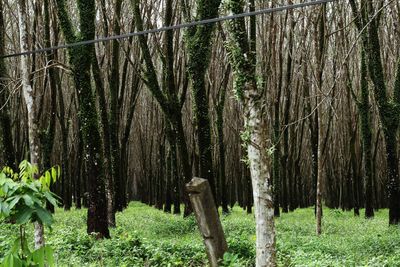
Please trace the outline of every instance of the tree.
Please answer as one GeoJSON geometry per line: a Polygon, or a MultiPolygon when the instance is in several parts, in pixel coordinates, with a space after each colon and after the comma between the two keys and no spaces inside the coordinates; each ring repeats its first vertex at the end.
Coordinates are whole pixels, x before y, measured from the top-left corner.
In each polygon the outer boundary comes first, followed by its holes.
{"type": "MultiPolygon", "coordinates": [[[[120,86],[120,46],[119,42],[115,40],[112,44],[111,72],[109,81],[110,91],[110,138],[111,144],[112,166],[112,173],[115,186],[115,210],[122,211],[127,205],[126,198],[126,194],[124,189],[122,176],[120,170],[120,146],[118,136],[120,112],[120,108],[118,104],[118,93],[120,86]]],[[[114,35],[119,35],[121,32],[120,18],[121,19],[122,0],[115,0],[114,6],[115,8],[115,12],[113,24],[113,31],[114,35]]]]}
{"type": "MultiPolygon", "coordinates": [[[[230,41],[227,46],[230,56],[230,60],[234,71],[235,87],[236,96],[243,106],[245,129],[242,135],[244,141],[247,147],[248,159],[252,180],[255,218],[256,222],[256,266],[276,266],[276,261],[275,240],[274,209],[272,191],[272,184],[268,169],[268,154],[266,126],[264,116],[264,106],[262,94],[263,93],[257,85],[256,74],[256,60],[254,47],[249,40],[246,28],[245,20],[241,18],[229,22],[230,41]]],[[[243,13],[243,1],[237,0],[231,0],[228,4],[230,10],[235,14],[243,13]]]]}
{"type": "MultiPolygon", "coordinates": [[[[182,166],[183,182],[189,182],[191,178],[191,165],[189,161],[189,156],[183,127],[182,110],[185,99],[186,92],[184,89],[180,95],[174,80],[173,39],[174,34],[172,30],[165,32],[164,45],[165,53],[163,59],[165,69],[161,87],[158,81],[156,69],[152,59],[149,46],[148,46],[146,37],[142,35],[139,36],[139,41],[146,67],[144,71],[144,79],[147,87],[157,101],[161,109],[169,124],[167,127],[167,137],[172,151],[171,158],[173,162],[170,166],[177,166],[175,153],[174,149],[175,145],[177,146],[180,156],[182,166]]],[[[140,10],[139,0],[133,0],[133,11],[136,22],[137,31],[143,31],[144,28],[140,10]]],[[[172,21],[172,0],[166,0],[165,25],[171,25],[172,21]]],[[[184,192],[185,206],[185,216],[191,212],[188,196],[184,192]]],[[[182,182],[176,181],[174,188],[176,192],[180,192],[178,188],[182,182]]],[[[178,213],[179,205],[174,205],[174,210],[178,213]]]]}
{"type": "MultiPolygon", "coordinates": [[[[209,112],[209,97],[207,94],[205,84],[205,75],[210,62],[212,37],[213,35],[214,24],[208,24],[188,28],[186,39],[186,44],[189,55],[188,64],[188,70],[189,76],[192,82],[192,93],[194,102],[193,106],[196,128],[197,146],[199,151],[200,165],[200,169],[199,176],[209,181],[213,194],[215,200],[216,198],[216,184],[214,178],[212,156],[211,134],[209,112]]],[[[196,0],[197,7],[196,12],[196,20],[201,20],[213,18],[218,16],[218,10],[221,0],[196,0]]],[[[188,7],[184,6],[185,17],[189,21],[188,7]]]]}
{"type": "Polygon", "coordinates": [[[400,192],[397,143],[397,134],[400,123],[400,57],[398,60],[396,74],[393,89],[393,97],[388,96],[387,82],[385,78],[384,69],[381,56],[381,41],[379,33],[380,17],[378,15],[379,11],[376,9],[372,0],[363,1],[359,6],[355,0],[350,0],[351,7],[355,18],[356,26],[358,27],[362,37],[362,45],[365,50],[368,73],[373,85],[374,96],[378,107],[379,115],[383,130],[385,142],[388,183],[389,224],[400,224],[400,192]],[[365,27],[366,34],[362,34],[365,27]]]}
{"type": "MultiPolygon", "coordinates": [[[[21,63],[21,72],[22,86],[25,103],[27,108],[28,118],[29,147],[30,151],[30,160],[33,166],[39,166],[40,145],[38,124],[37,121],[37,113],[34,93],[31,84],[30,84],[29,55],[25,55],[21,57],[20,65],[21,63]]],[[[29,46],[27,24],[27,6],[25,0],[19,0],[18,4],[20,31],[20,40],[21,52],[29,51],[29,46]]],[[[37,249],[44,246],[44,230],[43,225],[36,221],[35,226],[35,231],[34,235],[35,247],[37,249]]]]}
{"type": "MultiPolygon", "coordinates": [[[[5,60],[4,58],[0,57],[0,124],[1,128],[0,133],[0,147],[2,155],[6,165],[12,167],[10,168],[15,168],[16,161],[15,156],[15,152],[13,144],[13,139],[11,131],[11,120],[10,116],[9,111],[10,104],[8,103],[9,97],[7,85],[8,80],[7,77],[7,72],[5,60]]],[[[3,15],[3,3],[1,0],[0,5],[0,56],[5,55],[5,25],[3,15]]]]}
{"type": "Polygon", "coordinates": [[[371,107],[369,97],[368,70],[367,66],[366,49],[368,40],[367,39],[367,33],[362,29],[365,22],[363,17],[357,15],[357,7],[354,1],[350,1],[352,9],[356,16],[355,24],[358,32],[361,34],[360,51],[360,90],[361,96],[357,97],[351,86],[349,89],[356,103],[359,112],[360,120],[361,137],[363,150],[362,151],[363,157],[362,162],[363,166],[363,170],[365,209],[365,217],[370,218],[374,217],[373,200],[373,195],[372,188],[373,184],[372,169],[372,132],[371,111],[371,107]]]}
{"type": "MultiPolygon", "coordinates": [[[[322,98],[323,75],[325,63],[325,57],[324,59],[326,42],[325,38],[326,16],[326,4],[323,4],[320,9],[320,11],[316,25],[316,40],[317,74],[317,86],[319,93],[318,102],[325,101],[322,98]]],[[[318,168],[316,186],[316,231],[317,235],[320,235],[322,230],[322,198],[323,166],[323,143],[322,112],[316,113],[318,124],[318,161],[317,159],[318,168]]]]}
{"type": "MultiPolygon", "coordinates": [[[[108,227],[107,216],[106,201],[103,163],[102,152],[102,141],[101,141],[95,100],[92,89],[90,72],[94,59],[94,45],[86,45],[69,48],[70,63],[72,67],[75,86],[78,96],[80,111],[80,125],[83,138],[84,148],[89,187],[89,202],[87,222],[87,233],[96,233],[97,238],[110,238],[108,227]]],[[[92,40],[95,36],[95,0],[77,0],[77,4],[79,12],[80,30],[78,34],[73,28],[64,0],[57,0],[57,11],[61,28],[67,43],[74,43],[77,41],[92,40]]]]}

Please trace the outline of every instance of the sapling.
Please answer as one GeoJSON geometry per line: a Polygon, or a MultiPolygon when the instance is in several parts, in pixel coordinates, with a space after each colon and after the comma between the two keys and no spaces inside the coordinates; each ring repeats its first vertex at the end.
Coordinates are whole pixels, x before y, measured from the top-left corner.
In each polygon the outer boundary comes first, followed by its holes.
{"type": "Polygon", "coordinates": [[[55,206],[57,205],[57,196],[50,191],[50,185],[56,181],[60,173],[60,169],[53,167],[38,178],[38,168],[27,161],[22,161],[19,166],[19,172],[15,172],[10,167],[5,167],[0,173],[0,218],[8,223],[19,225],[19,233],[10,250],[0,264],[0,267],[25,266],[54,266],[53,249],[47,245],[33,251],[29,249],[26,233],[26,228],[29,223],[39,223],[51,229],[53,218],[51,212],[46,209],[46,201],[55,206]]]}

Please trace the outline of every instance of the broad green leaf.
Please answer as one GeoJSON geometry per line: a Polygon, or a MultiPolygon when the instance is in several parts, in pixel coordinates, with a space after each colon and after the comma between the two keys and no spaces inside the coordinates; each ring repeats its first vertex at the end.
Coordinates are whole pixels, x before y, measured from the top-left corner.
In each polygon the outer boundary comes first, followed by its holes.
{"type": "Polygon", "coordinates": [[[9,208],[10,210],[14,208],[14,206],[18,203],[21,198],[22,197],[18,195],[13,197],[7,199],[7,200],[9,203],[9,208]]]}
{"type": "Polygon", "coordinates": [[[51,226],[51,225],[53,222],[52,214],[47,210],[36,204],[35,203],[36,210],[36,214],[37,214],[39,219],[42,224],[49,226],[51,226]]]}
{"type": "Polygon", "coordinates": [[[6,183],[2,186],[2,192],[3,190],[4,194],[8,194],[9,189],[9,185],[10,184],[6,183]]]}
{"type": "Polygon", "coordinates": [[[27,194],[25,194],[21,197],[24,199],[26,205],[29,206],[33,206],[34,202],[31,196],[27,194]]]}
{"type": "Polygon", "coordinates": [[[35,186],[35,183],[31,183],[27,185],[29,186],[28,187],[32,190],[37,193],[39,193],[39,189],[35,186]]]}
{"type": "Polygon", "coordinates": [[[9,208],[9,204],[6,202],[1,202],[3,203],[2,206],[2,210],[1,208],[0,212],[7,217],[7,215],[8,217],[11,211],[9,208]]]}
{"type": "Polygon", "coordinates": [[[42,201],[35,196],[36,195],[30,195],[31,198],[33,202],[38,204],[39,205],[43,205],[43,201],[42,201]]]}
{"type": "Polygon", "coordinates": [[[53,167],[51,170],[51,175],[53,180],[51,181],[56,182],[57,176],[57,172],[55,168],[53,167]]]}
{"type": "Polygon", "coordinates": [[[43,176],[42,175],[39,179],[40,182],[44,187],[46,183],[46,178],[43,176]]]}
{"type": "Polygon", "coordinates": [[[53,249],[49,246],[45,246],[44,249],[45,247],[45,251],[46,261],[48,266],[51,267],[55,266],[54,255],[53,257],[54,253],[53,249]]]}
{"type": "Polygon", "coordinates": [[[46,171],[45,174],[45,178],[46,186],[49,187],[51,183],[51,176],[49,171],[46,171]]]}
{"type": "Polygon", "coordinates": [[[14,255],[11,253],[5,257],[1,265],[1,267],[14,267],[14,255]]]}
{"type": "Polygon", "coordinates": [[[31,218],[32,214],[34,211],[33,209],[26,206],[24,206],[24,208],[20,210],[18,210],[14,217],[15,217],[17,225],[18,224],[24,224],[28,222],[31,218]]]}
{"type": "Polygon", "coordinates": [[[33,261],[37,264],[40,266],[38,267],[44,267],[45,263],[45,251],[43,247],[39,249],[34,251],[32,254],[33,261]]]}
{"type": "Polygon", "coordinates": [[[13,246],[12,245],[10,252],[12,253],[10,254],[15,254],[19,252],[21,248],[21,243],[19,238],[16,238],[14,241],[13,246]]]}
{"type": "Polygon", "coordinates": [[[14,266],[12,267],[23,267],[24,266],[22,262],[19,258],[14,256],[14,266]]]}
{"type": "Polygon", "coordinates": [[[53,195],[50,191],[45,191],[44,193],[43,191],[44,196],[45,196],[47,201],[51,203],[53,206],[57,206],[57,201],[53,195]]]}
{"type": "Polygon", "coordinates": [[[23,246],[23,252],[25,256],[27,256],[31,255],[31,250],[30,252],[28,241],[26,237],[22,240],[23,246]]]}
{"type": "Polygon", "coordinates": [[[0,186],[1,186],[6,182],[6,178],[7,178],[5,174],[2,172],[0,172],[0,186]]]}

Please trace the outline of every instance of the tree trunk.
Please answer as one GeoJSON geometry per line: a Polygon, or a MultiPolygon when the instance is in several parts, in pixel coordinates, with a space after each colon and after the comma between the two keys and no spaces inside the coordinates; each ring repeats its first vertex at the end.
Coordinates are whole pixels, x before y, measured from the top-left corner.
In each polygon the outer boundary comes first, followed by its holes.
{"type": "MultiPolygon", "coordinates": [[[[200,169],[199,176],[208,180],[214,197],[216,200],[216,184],[214,178],[213,172],[212,151],[208,96],[206,91],[205,82],[205,76],[211,57],[211,42],[214,24],[205,25],[189,28],[187,34],[187,48],[189,56],[188,65],[188,71],[192,84],[193,105],[196,128],[197,146],[199,150],[200,164],[200,169]]],[[[212,18],[218,16],[218,10],[221,0],[197,0],[197,15],[196,19],[202,20],[212,18]]]]}
{"type": "MultiPolygon", "coordinates": [[[[120,162],[119,128],[120,108],[118,105],[118,93],[120,82],[119,60],[120,54],[120,43],[115,39],[112,43],[111,74],[109,81],[110,87],[110,134],[112,162],[112,174],[115,185],[115,209],[118,211],[122,211],[127,205],[126,195],[123,191],[123,184],[124,182],[122,178],[119,166],[120,162]]],[[[121,16],[122,0],[115,0],[115,12],[113,26],[114,24],[113,34],[118,36],[121,32],[120,21],[121,16]]]]}
{"type": "Polygon", "coordinates": [[[190,195],[191,204],[194,209],[199,229],[203,237],[203,241],[205,245],[209,261],[210,267],[216,267],[220,266],[220,260],[222,260],[224,254],[228,248],[217,209],[212,194],[208,180],[200,178],[193,178],[186,186],[187,190],[190,195]]]}
{"type": "MultiPolygon", "coordinates": [[[[256,219],[256,267],[275,266],[275,240],[274,217],[274,207],[272,199],[272,188],[267,167],[267,156],[264,151],[268,150],[265,144],[267,138],[262,120],[260,105],[250,98],[245,105],[245,125],[251,132],[250,138],[251,144],[248,145],[248,155],[250,163],[250,168],[252,181],[255,217],[256,219]]],[[[248,89],[248,95],[254,94],[256,90],[254,83],[254,91],[248,89]]]]}
{"type": "MultiPolygon", "coordinates": [[[[0,58],[0,123],[0,148],[6,165],[15,170],[16,169],[16,165],[15,150],[13,144],[11,121],[9,111],[9,106],[7,103],[9,95],[7,85],[7,73],[6,66],[4,58],[0,58]]],[[[5,26],[3,16],[3,1],[0,1],[0,56],[5,55],[5,26]]]]}
{"type": "MultiPolygon", "coordinates": [[[[23,94],[28,114],[28,129],[29,137],[30,159],[31,165],[39,167],[40,144],[39,137],[39,132],[37,118],[37,113],[35,101],[35,96],[30,82],[29,55],[25,55],[21,57],[21,74],[23,94]]],[[[18,2],[20,34],[20,44],[21,52],[29,51],[27,23],[28,22],[26,0],[19,0],[18,2]]],[[[44,229],[42,224],[36,222],[34,233],[35,249],[38,249],[44,246],[44,229]]]]}
{"type": "MultiPolygon", "coordinates": [[[[322,194],[323,164],[323,145],[322,138],[323,134],[322,121],[322,112],[316,112],[316,119],[318,122],[318,149],[317,160],[318,168],[316,186],[316,217],[317,221],[316,229],[317,235],[321,235],[322,217],[322,194]]],[[[324,57],[325,51],[325,40],[326,8],[326,4],[323,4],[320,9],[320,13],[318,19],[316,34],[319,37],[316,39],[317,49],[317,72],[318,86],[317,84],[319,90],[318,94],[322,94],[323,90],[322,86],[323,86],[324,57]]],[[[321,97],[317,97],[317,102],[323,101],[321,97]]]]}
{"type": "Polygon", "coordinates": [[[230,65],[226,70],[223,82],[219,90],[218,97],[218,103],[216,109],[217,117],[216,124],[217,128],[218,146],[219,164],[220,190],[219,190],[221,197],[221,201],[222,209],[225,214],[229,212],[228,206],[227,195],[227,191],[226,174],[225,170],[226,166],[225,152],[224,133],[224,127],[223,129],[224,121],[224,111],[226,96],[226,90],[228,83],[229,79],[229,75],[231,71],[230,65]]]}
{"type": "Polygon", "coordinates": [[[115,217],[115,193],[114,189],[115,177],[113,170],[112,162],[111,139],[111,127],[109,123],[108,114],[109,108],[107,107],[106,96],[103,79],[100,69],[98,61],[94,52],[93,57],[92,71],[95,83],[96,91],[98,95],[100,116],[101,120],[103,145],[103,157],[105,181],[105,187],[107,202],[107,218],[109,226],[114,227],[116,226],[115,217]]]}
{"type": "MultiPolygon", "coordinates": [[[[94,45],[87,45],[68,49],[71,63],[73,69],[75,86],[77,90],[80,109],[80,129],[82,132],[89,188],[89,203],[87,223],[87,233],[96,233],[97,238],[110,238],[108,227],[107,216],[107,209],[104,208],[107,204],[104,181],[104,176],[102,152],[102,142],[100,136],[98,121],[98,116],[96,108],[94,95],[92,90],[90,70],[93,62],[94,49],[94,45]]],[[[80,38],[78,39],[74,33],[64,0],[57,0],[58,16],[60,21],[60,25],[66,39],[67,43],[73,43],[77,40],[89,40],[94,39],[95,31],[94,21],[95,21],[95,0],[78,0],[78,4],[80,23],[80,38]]]]}
{"type": "MultiPolygon", "coordinates": [[[[247,147],[248,158],[252,180],[255,219],[256,223],[256,267],[276,266],[275,236],[274,215],[274,209],[271,179],[267,168],[268,164],[268,156],[266,152],[268,149],[267,143],[266,123],[263,112],[263,99],[260,95],[261,91],[257,86],[256,79],[256,67],[255,51],[249,43],[244,19],[237,19],[229,22],[230,39],[228,47],[232,66],[235,72],[235,87],[236,95],[243,105],[244,113],[245,132],[242,136],[247,147]]],[[[243,13],[243,1],[232,0],[229,7],[234,14],[238,14],[243,13]]]]}
{"type": "MultiPolygon", "coordinates": [[[[364,47],[366,50],[369,75],[374,86],[374,93],[378,106],[379,115],[383,128],[386,146],[386,156],[388,180],[389,221],[389,224],[400,224],[400,195],[399,176],[397,148],[397,134],[400,122],[399,118],[400,110],[400,60],[398,60],[397,66],[397,70],[394,87],[394,94],[392,99],[388,97],[381,55],[381,51],[380,40],[378,31],[379,25],[379,19],[376,17],[370,19],[375,13],[375,9],[372,0],[368,0],[363,3],[363,16],[362,25],[367,27],[368,36],[364,42],[364,47]]],[[[354,1],[351,1],[353,12],[356,16],[359,12],[356,8],[354,1]]]]}

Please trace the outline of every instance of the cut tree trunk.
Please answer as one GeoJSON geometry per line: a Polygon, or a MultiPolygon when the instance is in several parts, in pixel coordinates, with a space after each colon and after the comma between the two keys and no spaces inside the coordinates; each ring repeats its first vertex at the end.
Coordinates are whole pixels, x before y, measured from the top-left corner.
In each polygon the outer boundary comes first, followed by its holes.
{"type": "Polygon", "coordinates": [[[193,178],[186,186],[187,191],[189,194],[190,200],[196,217],[200,232],[201,232],[206,249],[209,261],[210,267],[218,267],[219,263],[227,249],[227,244],[214,200],[208,180],[200,178],[193,178]]]}

